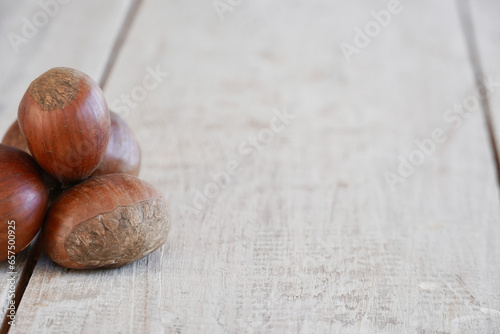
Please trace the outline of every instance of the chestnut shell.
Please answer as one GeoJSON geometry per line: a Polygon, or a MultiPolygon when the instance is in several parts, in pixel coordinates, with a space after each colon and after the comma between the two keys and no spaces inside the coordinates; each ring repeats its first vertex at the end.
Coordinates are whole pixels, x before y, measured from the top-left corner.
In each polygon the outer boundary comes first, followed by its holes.
{"type": "Polygon", "coordinates": [[[9,128],[4,136],[2,140],[2,144],[3,144],[18,148],[27,153],[30,154],[26,139],[22,133],[19,127],[17,120],[9,127],[9,128]]]}
{"type": "Polygon", "coordinates": [[[70,184],[87,178],[94,172],[103,159],[108,144],[110,127],[109,111],[103,94],[97,83],[84,73],[70,68],[53,68],[43,74],[32,82],[20,102],[18,113],[18,120],[20,128],[26,139],[30,152],[39,165],[49,174],[64,184],[70,184]]]}
{"type": "Polygon", "coordinates": [[[141,163],[141,150],[139,144],[134,135],[133,132],[124,120],[117,114],[111,111],[110,112],[110,118],[111,124],[109,141],[104,159],[92,176],[96,176],[115,173],[125,173],[138,176],[139,174],[141,163]]]}
{"type": "Polygon", "coordinates": [[[106,267],[118,267],[134,261],[147,255],[163,245],[167,238],[170,227],[170,213],[169,208],[161,193],[151,185],[129,174],[109,174],[89,179],[67,190],[57,198],[49,210],[43,230],[42,239],[46,253],[53,261],[66,268],[83,269],[106,267]]]}
{"type": "Polygon", "coordinates": [[[15,253],[18,253],[28,246],[41,228],[47,207],[48,199],[48,193],[43,180],[42,171],[35,162],[32,157],[19,149],[6,145],[0,144],[0,188],[2,192],[2,196],[0,199],[0,218],[2,222],[0,225],[0,261],[6,260],[8,256],[8,240],[9,230],[7,222],[15,220],[15,253]]]}

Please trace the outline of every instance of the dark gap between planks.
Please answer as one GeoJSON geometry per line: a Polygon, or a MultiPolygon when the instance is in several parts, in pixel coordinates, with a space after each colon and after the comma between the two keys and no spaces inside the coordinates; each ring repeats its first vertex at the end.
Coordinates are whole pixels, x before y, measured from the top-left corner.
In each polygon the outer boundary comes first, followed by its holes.
{"type": "Polygon", "coordinates": [[[105,66],[103,73],[99,82],[100,87],[104,90],[105,86],[106,85],[112,69],[116,61],[118,55],[124,43],[132,25],[141,4],[142,4],[142,0],[134,0],[127,14],[123,24],[118,34],[112,49],[105,66]]]}
{"type": "Polygon", "coordinates": [[[486,122],[486,127],[490,145],[495,162],[496,174],[498,184],[500,185],[500,164],[499,149],[497,143],[497,136],[493,122],[492,114],[488,96],[486,92],[486,87],[483,80],[485,79],[482,68],[479,51],[475,35],[475,31],[471,14],[471,8],[468,0],[457,0],[457,4],[460,21],[463,31],[469,56],[471,63],[475,79],[475,83],[480,95],[481,105],[486,122]]]}
{"type": "MultiPolygon", "coordinates": [[[[42,251],[42,245],[41,238],[39,233],[35,238],[31,245],[29,249],[27,258],[24,266],[21,270],[21,273],[17,282],[14,299],[15,303],[15,309],[16,313],[20,304],[25,291],[42,251]]],[[[9,331],[11,326],[9,325],[10,319],[8,316],[9,312],[6,310],[4,318],[2,324],[0,328],[0,334],[5,334],[9,331]]]]}

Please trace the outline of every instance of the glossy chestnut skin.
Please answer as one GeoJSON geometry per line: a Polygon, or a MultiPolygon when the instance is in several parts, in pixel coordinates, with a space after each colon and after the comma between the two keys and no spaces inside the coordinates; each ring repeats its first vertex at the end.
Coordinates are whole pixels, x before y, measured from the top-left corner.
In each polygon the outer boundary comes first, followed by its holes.
{"type": "Polygon", "coordinates": [[[49,174],[62,183],[69,184],[85,179],[93,173],[104,158],[109,138],[110,126],[109,111],[103,94],[97,83],[84,73],[70,68],[59,67],[47,71],[32,82],[23,97],[19,106],[18,115],[19,126],[26,139],[30,152],[39,165],[49,174]]]}
{"type": "Polygon", "coordinates": [[[2,144],[3,144],[18,148],[27,153],[30,154],[26,139],[22,133],[19,127],[17,120],[9,127],[9,128],[4,136],[2,140],[2,144]]]}
{"type": "Polygon", "coordinates": [[[0,144],[0,187],[2,194],[0,198],[0,262],[6,260],[8,256],[8,244],[9,226],[8,221],[15,221],[15,253],[19,253],[30,244],[40,229],[46,212],[48,200],[48,193],[43,180],[42,171],[37,165],[31,156],[24,152],[16,148],[6,145],[0,144]]]}
{"type": "Polygon", "coordinates": [[[141,150],[139,144],[130,128],[124,120],[117,114],[111,111],[110,112],[110,118],[111,124],[110,135],[108,144],[104,159],[92,176],[96,176],[115,173],[125,173],[137,176],[139,175],[141,160],[141,150]]]}
{"type": "Polygon", "coordinates": [[[163,245],[167,238],[170,227],[170,215],[169,208],[161,193],[151,185],[129,174],[109,174],[89,179],[67,190],[57,198],[48,211],[42,235],[42,239],[45,251],[53,261],[66,268],[85,269],[104,267],[118,267],[134,261],[147,255],[163,245]]]}

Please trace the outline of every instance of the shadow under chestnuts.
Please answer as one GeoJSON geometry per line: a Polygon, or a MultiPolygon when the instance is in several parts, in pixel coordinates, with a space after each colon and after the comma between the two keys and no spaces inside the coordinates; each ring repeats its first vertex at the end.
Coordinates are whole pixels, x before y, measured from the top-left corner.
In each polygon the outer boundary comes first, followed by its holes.
{"type": "Polygon", "coordinates": [[[168,204],[160,192],[151,185],[137,177],[140,171],[141,153],[140,147],[132,131],[120,116],[108,110],[104,96],[98,84],[87,75],[75,69],[59,67],[45,72],[30,84],[19,105],[18,116],[5,135],[0,146],[0,187],[5,190],[1,199],[0,261],[11,260],[18,253],[27,247],[42,228],[41,239],[45,252],[53,261],[66,268],[85,269],[104,267],[118,267],[142,258],[162,246],[166,241],[170,228],[170,213],[168,204]]]}

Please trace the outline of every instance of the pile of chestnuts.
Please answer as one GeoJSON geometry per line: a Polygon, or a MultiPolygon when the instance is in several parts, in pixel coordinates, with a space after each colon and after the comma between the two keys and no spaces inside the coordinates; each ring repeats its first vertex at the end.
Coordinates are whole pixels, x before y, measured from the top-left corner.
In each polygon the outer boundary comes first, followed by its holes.
{"type": "Polygon", "coordinates": [[[131,130],[119,115],[109,111],[102,91],[97,83],[84,73],[74,69],[59,67],[45,72],[30,84],[19,105],[17,121],[9,128],[0,145],[0,187],[2,194],[0,201],[0,261],[10,260],[32,242],[40,230],[43,248],[48,257],[63,267],[79,269],[122,266],[145,256],[162,246],[166,241],[170,227],[170,213],[168,205],[161,193],[151,185],[138,178],[141,159],[140,147],[131,130]]]}

